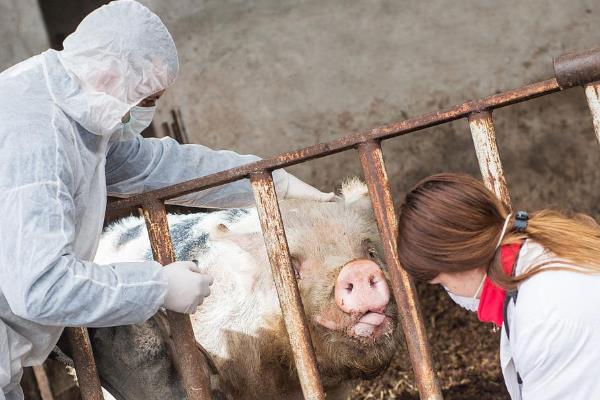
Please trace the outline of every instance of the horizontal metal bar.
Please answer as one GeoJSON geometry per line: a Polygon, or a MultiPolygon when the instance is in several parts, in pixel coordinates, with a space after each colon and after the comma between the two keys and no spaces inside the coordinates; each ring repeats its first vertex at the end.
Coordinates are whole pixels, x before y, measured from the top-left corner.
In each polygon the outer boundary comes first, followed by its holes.
{"type": "Polygon", "coordinates": [[[585,92],[589,108],[592,115],[594,131],[595,131],[598,142],[600,143],[600,82],[596,82],[585,86],[585,92]]]}
{"type": "Polygon", "coordinates": [[[559,91],[559,86],[555,78],[494,95],[478,100],[470,101],[453,107],[445,111],[434,112],[417,117],[375,128],[358,134],[345,136],[329,142],[315,145],[291,152],[281,154],[275,157],[263,160],[184,182],[115,201],[107,205],[107,212],[111,213],[120,210],[139,206],[144,200],[153,198],[164,200],[170,199],[201,190],[221,185],[245,178],[251,174],[281,168],[351,149],[362,143],[372,140],[382,140],[387,139],[455,120],[466,117],[473,113],[502,107],[559,91]]]}
{"type": "Polygon", "coordinates": [[[580,86],[600,80],[600,48],[596,48],[580,52],[573,52],[562,55],[553,60],[555,76],[561,89],[566,89],[571,87],[580,86]]]}
{"type": "Polygon", "coordinates": [[[87,329],[82,327],[76,327],[72,328],[66,328],[67,337],[71,350],[74,365],[80,389],[82,400],[102,400],[104,399],[98,374],[87,329]]]}
{"type": "Polygon", "coordinates": [[[273,277],[292,350],[301,386],[305,399],[318,400],[325,399],[325,395],[321,384],[314,352],[303,306],[292,265],[289,250],[272,177],[268,171],[263,173],[252,174],[250,178],[253,187],[264,239],[271,266],[273,277]]]}
{"type": "Polygon", "coordinates": [[[410,276],[400,265],[397,250],[397,239],[398,225],[395,212],[388,178],[384,163],[381,147],[379,143],[371,141],[358,146],[359,155],[381,238],[386,262],[389,270],[393,289],[408,350],[421,398],[428,400],[442,400],[442,395],[439,383],[434,370],[431,354],[415,287],[410,276]]]}
{"type": "MultiPolygon", "coordinates": [[[[197,347],[190,319],[188,315],[178,313],[167,310],[167,316],[169,323],[171,336],[175,345],[175,352],[173,356],[175,366],[181,376],[187,400],[211,400],[210,383],[207,373],[208,369],[205,364],[202,355],[197,347]]],[[[142,211],[147,227],[154,259],[164,266],[175,261],[175,254],[170,236],[165,206],[161,201],[153,199],[142,204],[142,211]]]]}
{"type": "Polygon", "coordinates": [[[494,192],[510,209],[511,206],[511,199],[508,191],[500,158],[497,146],[495,131],[492,118],[492,113],[488,111],[472,114],[469,118],[469,124],[483,181],[487,188],[494,192]]]}

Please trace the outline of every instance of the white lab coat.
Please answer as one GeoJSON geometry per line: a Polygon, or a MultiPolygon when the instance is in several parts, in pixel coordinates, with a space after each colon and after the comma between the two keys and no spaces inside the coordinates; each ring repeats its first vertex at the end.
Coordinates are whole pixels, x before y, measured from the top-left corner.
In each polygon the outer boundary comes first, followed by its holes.
{"type": "MultiPolygon", "coordinates": [[[[105,326],[138,323],[152,316],[162,304],[167,283],[159,264],[154,261],[103,265],[93,263],[103,223],[107,193],[136,193],[204,175],[256,160],[256,156],[244,156],[228,151],[217,152],[199,145],[180,146],[170,138],[160,140],[121,135],[121,117],[140,100],[169,86],[175,79],[178,67],[177,54],[171,37],[159,18],[136,1],[120,0],[102,7],[85,18],[76,31],[66,39],[62,53],[50,50],[0,73],[0,399],[18,400],[24,397],[19,385],[23,367],[42,363],[57,341],[64,326],[105,326]]],[[[254,201],[248,182],[240,182],[179,198],[179,204],[226,207],[248,205],[254,201]]],[[[275,183],[280,195],[286,195],[288,176],[283,170],[275,173],[275,183]]]]}
{"type": "MultiPolygon", "coordinates": [[[[513,400],[587,400],[600,398],[600,376],[598,372],[600,364],[600,275],[595,275],[563,271],[546,271],[533,276],[520,285],[516,305],[511,302],[508,309],[509,341],[503,326],[502,330],[500,356],[502,370],[507,388],[513,400]],[[524,384],[518,385],[516,371],[518,371],[524,384]]],[[[520,252],[516,270],[517,275],[536,263],[554,258],[540,245],[527,239],[520,252]]]]}

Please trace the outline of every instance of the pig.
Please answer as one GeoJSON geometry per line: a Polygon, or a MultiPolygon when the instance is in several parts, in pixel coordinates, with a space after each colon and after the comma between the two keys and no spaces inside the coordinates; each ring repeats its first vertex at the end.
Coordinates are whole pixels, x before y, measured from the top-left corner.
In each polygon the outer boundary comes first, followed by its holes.
{"type": "MultiPolygon", "coordinates": [[[[302,200],[284,200],[279,203],[294,268],[315,350],[320,376],[327,392],[340,397],[345,383],[376,376],[388,366],[396,350],[399,330],[396,306],[390,292],[388,271],[383,259],[381,245],[366,185],[356,178],[345,182],[336,201],[327,203],[302,200]]],[[[184,215],[169,214],[168,219],[177,260],[198,260],[200,269],[214,277],[211,294],[191,317],[195,338],[212,360],[219,385],[214,393],[216,398],[253,399],[301,398],[301,390],[277,295],[256,209],[245,208],[184,215]]],[[[133,326],[91,330],[90,334],[103,384],[118,399],[184,398],[183,389],[170,358],[173,344],[169,344],[168,325],[163,317],[133,326]]],[[[129,217],[109,227],[102,236],[95,261],[100,264],[151,259],[152,255],[143,218],[129,217]]]]}

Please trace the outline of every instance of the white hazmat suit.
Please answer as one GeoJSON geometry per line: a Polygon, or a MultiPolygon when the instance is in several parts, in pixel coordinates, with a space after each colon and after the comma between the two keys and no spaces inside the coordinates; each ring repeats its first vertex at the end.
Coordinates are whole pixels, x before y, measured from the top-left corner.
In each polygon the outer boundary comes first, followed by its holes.
{"type": "MultiPolygon", "coordinates": [[[[157,16],[136,1],[120,0],[99,8],[84,19],[75,32],[64,41],[64,51],[49,50],[0,73],[0,293],[0,400],[24,398],[19,385],[23,367],[42,363],[57,341],[65,325],[98,327],[138,323],[152,316],[163,303],[167,282],[159,264],[155,262],[97,265],[89,261],[94,258],[103,224],[107,193],[132,194],[194,178],[257,160],[257,156],[243,156],[230,151],[215,151],[199,145],[180,145],[171,139],[144,139],[139,135],[123,134],[122,116],[141,100],[166,88],[176,80],[178,61],[175,45],[168,31],[157,16]]],[[[178,204],[226,207],[252,204],[253,198],[248,181],[241,181],[180,198],[178,204]]],[[[307,185],[281,170],[274,173],[277,190],[283,196],[306,189],[307,185]]]]}

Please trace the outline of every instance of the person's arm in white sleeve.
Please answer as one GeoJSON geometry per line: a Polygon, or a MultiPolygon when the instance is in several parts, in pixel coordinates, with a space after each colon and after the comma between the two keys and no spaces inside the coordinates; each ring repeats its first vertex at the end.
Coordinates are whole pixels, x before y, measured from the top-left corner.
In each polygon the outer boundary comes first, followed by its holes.
{"type": "Polygon", "coordinates": [[[0,190],[0,209],[4,212],[0,229],[0,287],[13,313],[28,320],[47,325],[99,327],[142,322],[152,316],[163,303],[167,289],[167,279],[159,264],[155,261],[101,265],[78,259],[74,254],[72,246],[76,232],[75,211],[72,197],[60,181],[46,181],[25,184],[0,190]]]}
{"type": "MultiPolygon", "coordinates": [[[[213,150],[205,146],[194,144],[181,145],[171,138],[145,138],[137,135],[130,140],[113,142],[107,154],[106,174],[108,193],[120,195],[139,193],[207,175],[259,160],[259,157],[252,155],[242,155],[226,150],[213,150]]],[[[168,202],[181,205],[211,207],[243,207],[253,204],[254,198],[248,179],[235,182],[174,199],[168,202]]],[[[321,192],[280,169],[273,172],[275,185],[280,198],[307,198],[326,201],[331,199],[334,195],[321,192]]]]}

